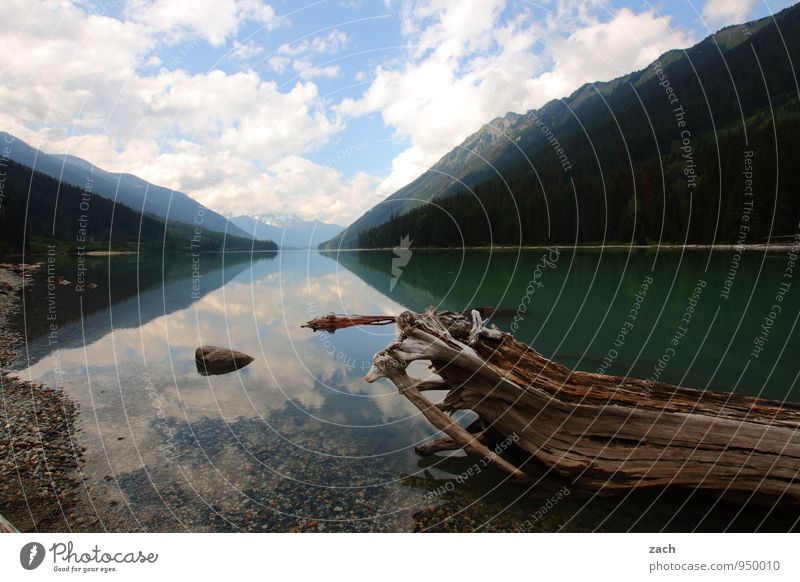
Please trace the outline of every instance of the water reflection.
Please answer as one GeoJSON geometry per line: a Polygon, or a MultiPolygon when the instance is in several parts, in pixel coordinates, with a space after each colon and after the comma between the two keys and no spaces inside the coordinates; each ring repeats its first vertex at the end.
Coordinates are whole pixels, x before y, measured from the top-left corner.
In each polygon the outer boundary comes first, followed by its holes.
{"type": "MultiPolygon", "coordinates": [[[[114,329],[137,328],[157,318],[188,307],[195,301],[218,289],[238,274],[249,268],[251,256],[246,253],[232,253],[224,256],[211,254],[203,256],[203,283],[195,292],[193,288],[192,263],[187,257],[166,257],[164,261],[149,259],[142,261],[133,256],[119,256],[112,259],[88,258],[82,264],[86,266],[85,280],[94,284],[95,288],[77,292],[73,286],[47,285],[47,270],[38,273],[38,283],[29,288],[24,296],[24,311],[18,314],[15,324],[26,331],[26,352],[21,359],[28,367],[53,351],[55,346],[62,349],[80,347],[104,337],[114,329]]],[[[68,257],[58,256],[50,275],[76,281],[75,262],[68,257]]],[[[263,260],[273,260],[276,256],[273,252],[257,255],[263,260]]]]}
{"type": "MultiPolygon", "coordinates": [[[[185,258],[114,257],[91,261],[89,278],[100,286],[81,295],[68,288],[58,289],[54,335],[43,272],[26,298],[27,349],[16,366],[23,377],[61,385],[81,403],[86,455],[85,482],[105,528],[127,530],[192,531],[408,531],[418,529],[514,529],[565,483],[550,474],[531,485],[512,484],[492,468],[434,500],[425,496],[475,461],[461,454],[419,460],[412,448],[435,433],[425,419],[385,381],[367,385],[362,378],[373,357],[394,335],[393,326],[339,330],[336,334],[311,333],[299,324],[325,312],[387,314],[434,305],[454,310],[481,304],[516,309],[541,254],[416,252],[392,287],[391,253],[348,253],[284,252],[278,255],[204,255],[198,268],[185,258]],[[249,366],[223,376],[198,376],[193,358],[196,347],[215,345],[244,352],[256,358],[249,366]]],[[[650,254],[564,253],[546,273],[516,335],[579,368],[592,369],[604,357],[654,260],[650,254]]],[[[736,288],[729,304],[721,305],[710,290],[665,378],[699,386],[733,386],[741,370],[750,330],[761,315],[762,304],[745,309],[746,288],[736,288]]],[[[610,371],[646,373],[669,338],[693,282],[702,275],[714,289],[724,275],[725,258],[714,259],[707,270],[698,256],[663,255],[657,259],[656,284],[642,307],[640,319],[610,371]]],[[[700,520],[688,510],[674,518],[670,512],[681,505],[670,496],[659,496],[651,508],[644,498],[592,500],[575,491],[537,529],[658,529],[720,528],[740,506],[721,505],[723,514],[700,520]]],[[[751,365],[736,389],[797,397],[792,371],[777,348],[797,351],[796,337],[785,318],[773,329],[775,350],[751,365]]],[[[779,262],[761,267],[756,256],[742,262],[739,281],[750,279],[758,295],[766,294],[779,277],[779,262]]],[[[69,279],[70,261],[65,258],[58,267],[69,279]]],[[[780,530],[789,526],[772,518],[767,527],[780,530]]],[[[497,316],[497,324],[507,328],[512,319],[497,316]]]]}
{"type": "Polygon", "coordinates": [[[800,352],[800,335],[796,331],[800,302],[797,290],[781,299],[782,315],[769,323],[769,344],[757,357],[750,354],[785,278],[786,254],[744,253],[738,263],[732,291],[722,298],[733,255],[729,252],[682,252],[560,251],[554,264],[549,250],[523,252],[455,251],[418,251],[403,271],[395,290],[390,293],[392,252],[345,252],[329,255],[377,290],[416,311],[433,304],[442,309],[462,310],[475,306],[492,306],[506,310],[492,319],[504,330],[514,330],[516,336],[542,353],[580,370],[649,378],[678,332],[680,341],[666,365],[658,371],[660,379],[670,383],[726,391],[734,390],[780,400],[800,400],[796,366],[792,354],[800,352]],[[699,299],[692,306],[692,296],[700,280],[704,285],[699,299]],[[514,327],[514,317],[527,293],[528,300],[514,327]],[[527,290],[535,277],[538,283],[532,293],[527,290]],[[683,321],[690,306],[692,311],[688,324],[683,321]],[[543,256],[554,267],[542,267],[543,256]],[[642,297],[642,286],[647,280],[649,285],[642,297]],[[636,307],[636,319],[627,317],[636,307]],[[624,339],[617,341],[624,327],[624,339]],[[542,276],[534,277],[538,267],[542,276]]]}

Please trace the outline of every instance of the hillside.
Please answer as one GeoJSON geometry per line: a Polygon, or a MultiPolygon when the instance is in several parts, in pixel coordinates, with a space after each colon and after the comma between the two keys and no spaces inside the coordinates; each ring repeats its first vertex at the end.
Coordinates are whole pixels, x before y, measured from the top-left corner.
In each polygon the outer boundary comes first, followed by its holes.
{"type": "Polygon", "coordinates": [[[576,243],[610,241],[738,242],[745,201],[743,168],[747,164],[758,178],[745,242],[763,242],[765,237],[795,232],[800,213],[796,192],[798,184],[798,89],[791,66],[800,56],[800,6],[795,6],[767,19],[724,29],[685,51],[669,51],[651,66],[607,83],[586,84],[566,99],[556,100],[525,114],[510,113],[492,121],[440,160],[430,170],[363,215],[342,234],[323,244],[324,248],[396,246],[401,236],[410,235],[416,246],[449,246],[499,244],[576,243]],[[414,210],[433,198],[441,208],[429,204],[414,210]]]}
{"type": "Polygon", "coordinates": [[[159,220],[80,188],[67,184],[15,162],[0,158],[0,167],[3,173],[2,205],[0,205],[0,252],[43,252],[51,243],[61,251],[82,253],[94,250],[115,250],[160,252],[242,250],[277,250],[277,245],[270,241],[254,241],[248,237],[237,237],[202,228],[175,223],[166,224],[159,220]]]}
{"type": "Polygon", "coordinates": [[[225,217],[202,205],[184,193],[155,185],[131,174],[108,172],[78,157],[67,155],[52,155],[36,149],[19,139],[4,132],[0,132],[0,141],[4,147],[4,155],[9,159],[68,184],[82,188],[91,182],[93,191],[97,194],[140,212],[154,216],[165,221],[182,223],[194,226],[196,218],[201,215],[203,227],[209,230],[247,238],[247,233],[230,223],[225,217]]]}

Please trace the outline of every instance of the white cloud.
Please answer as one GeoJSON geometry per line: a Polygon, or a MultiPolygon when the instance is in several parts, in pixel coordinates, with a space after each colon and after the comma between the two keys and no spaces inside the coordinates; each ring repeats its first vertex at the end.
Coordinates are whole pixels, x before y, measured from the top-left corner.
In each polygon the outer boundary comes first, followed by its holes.
{"type": "Polygon", "coordinates": [[[230,55],[233,58],[244,61],[248,60],[262,53],[264,49],[263,47],[253,42],[246,42],[242,43],[234,39],[232,49],[230,55]]]}
{"type": "Polygon", "coordinates": [[[284,57],[275,55],[269,58],[267,62],[271,69],[277,73],[282,74],[286,70],[287,66],[291,63],[291,59],[284,57]]]}
{"type": "Polygon", "coordinates": [[[703,18],[711,25],[716,26],[736,24],[743,23],[755,3],[755,0],[708,0],[704,6],[702,14],[703,18]]]}
{"type": "Polygon", "coordinates": [[[127,0],[125,8],[125,13],[128,19],[140,23],[148,29],[158,32],[163,40],[169,43],[174,43],[191,36],[200,36],[213,45],[222,45],[227,38],[236,33],[244,22],[252,20],[272,28],[276,23],[276,16],[273,9],[259,0],[127,0]]]}
{"type": "Polygon", "coordinates": [[[586,82],[611,79],[647,64],[669,48],[689,45],[692,39],[684,33],[672,29],[668,18],[661,18],[653,11],[635,13],[627,9],[618,10],[611,18],[594,16],[580,3],[576,9],[550,12],[548,19],[524,10],[502,24],[501,16],[506,5],[502,0],[452,2],[431,0],[404,3],[400,14],[411,48],[406,60],[393,67],[377,65],[368,88],[359,99],[344,99],[338,111],[346,116],[360,116],[379,111],[385,124],[393,128],[397,136],[410,140],[410,147],[393,160],[391,173],[382,184],[381,191],[388,194],[410,181],[487,122],[510,111],[523,112],[570,93],[586,82]],[[545,47],[538,51],[537,42],[545,47]]]}
{"type": "Polygon", "coordinates": [[[445,0],[429,0],[431,1],[411,3],[412,9],[405,15],[405,27],[417,38],[416,55],[421,55],[432,50],[437,60],[445,60],[453,57],[458,58],[469,52],[488,49],[492,43],[492,34],[500,13],[505,5],[505,0],[467,0],[455,3],[445,0]],[[420,29],[419,22],[427,22],[433,18],[433,24],[420,29]]]}
{"type": "Polygon", "coordinates": [[[349,41],[349,36],[344,32],[337,30],[333,30],[327,35],[322,37],[318,36],[312,40],[312,50],[321,53],[332,53],[339,52],[345,49],[349,41]]]}
{"type": "Polygon", "coordinates": [[[436,0],[405,3],[399,14],[409,49],[373,65],[361,64],[355,79],[369,82],[362,95],[336,103],[333,98],[321,99],[314,79],[340,76],[340,65],[315,64],[316,57],[342,52],[352,41],[346,32],[335,29],[280,45],[267,59],[267,67],[277,72],[296,71],[300,81],[281,86],[254,71],[189,73],[177,59],[157,52],[165,44],[181,42],[190,50],[201,43],[229,47],[230,57],[245,60],[260,56],[263,49],[252,41],[232,38],[249,21],[272,27],[276,13],[258,0],[131,0],[126,4],[124,20],[86,13],[70,3],[37,3],[33,19],[29,2],[11,0],[4,5],[0,42],[15,49],[0,54],[0,127],[48,151],[73,153],[110,170],[131,172],[156,183],[188,192],[217,210],[236,213],[293,212],[310,219],[324,211],[326,220],[346,223],[379,201],[378,197],[406,184],[483,124],[509,111],[524,111],[570,92],[586,81],[611,78],[647,64],[666,49],[689,44],[692,39],[651,10],[637,13],[625,8],[609,14],[586,3],[562,3],[547,15],[526,5],[509,15],[504,0],[451,2],[436,0]],[[392,172],[383,182],[361,172],[348,179],[335,169],[314,164],[302,156],[326,144],[350,119],[376,113],[410,146],[392,160],[392,172]]]}
{"type": "Polygon", "coordinates": [[[129,79],[136,77],[135,69],[150,51],[151,42],[138,24],[100,16],[88,16],[74,6],[51,3],[37,4],[33,13],[29,2],[20,1],[5,2],[3,9],[3,25],[0,29],[0,42],[5,46],[13,46],[14,50],[0,52],[0,122],[3,128],[21,135],[42,128],[84,127],[98,120],[102,123],[129,79]],[[101,50],[112,46],[114,50],[101,50]]]}
{"type": "Polygon", "coordinates": [[[282,156],[303,152],[322,143],[339,129],[337,122],[330,119],[322,108],[324,104],[318,100],[317,87],[312,83],[297,83],[288,91],[281,91],[275,82],[262,80],[253,70],[229,75],[217,69],[204,74],[192,75],[181,71],[171,72],[162,71],[159,75],[142,83],[140,105],[144,118],[137,128],[162,135],[169,132],[188,136],[193,141],[207,142],[215,155],[226,152],[265,163],[273,163],[282,156]]]}
{"type": "Polygon", "coordinates": [[[309,57],[315,55],[340,52],[346,47],[349,41],[348,34],[335,29],[324,35],[317,35],[305,38],[293,43],[285,43],[278,47],[276,54],[268,59],[268,64],[272,70],[280,74],[284,73],[290,64],[300,77],[306,80],[316,78],[333,78],[339,75],[341,69],[337,66],[322,66],[314,64],[309,57]]]}
{"type": "Polygon", "coordinates": [[[646,66],[670,49],[692,45],[692,37],[678,29],[671,28],[669,18],[662,17],[653,11],[637,13],[623,7],[611,20],[602,22],[596,20],[577,28],[568,36],[555,38],[550,45],[555,62],[550,72],[532,80],[532,87],[545,94],[548,99],[567,95],[584,83],[599,80],[610,80],[646,66]]]}
{"type": "Polygon", "coordinates": [[[294,43],[284,43],[277,49],[280,54],[291,56],[297,56],[310,53],[335,53],[344,50],[349,42],[349,38],[347,34],[334,28],[327,35],[316,35],[309,38],[306,38],[294,43]]]}
{"type": "Polygon", "coordinates": [[[316,77],[333,78],[339,75],[340,70],[338,66],[316,66],[308,60],[301,59],[297,59],[292,62],[292,66],[303,79],[311,79],[316,77]]]}
{"type": "Polygon", "coordinates": [[[245,168],[237,175],[233,172],[222,181],[215,181],[213,186],[194,190],[195,196],[205,204],[234,214],[295,213],[307,219],[317,218],[330,222],[346,224],[380,201],[380,197],[375,194],[379,179],[359,171],[351,179],[346,179],[335,169],[319,165],[299,156],[288,156],[268,167],[265,172],[254,175],[245,168]]]}
{"type": "MultiPolygon", "coordinates": [[[[158,69],[151,48],[158,42],[149,28],[138,23],[99,16],[89,16],[71,5],[48,5],[37,8],[36,19],[27,18],[30,7],[23,1],[4,6],[5,25],[0,30],[0,42],[17,50],[0,54],[0,127],[47,151],[79,155],[108,170],[131,172],[153,182],[190,193],[205,202],[215,200],[214,189],[224,190],[233,184],[248,183],[249,177],[289,156],[294,156],[319,147],[341,129],[341,121],[331,114],[313,82],[303,81],[283,88],[250,70],[231,74],[217,69],[198,75],[181,70],[158,69]],[[114,50],[103,51],[96,48],[114,46],[114,50]]],[[[237,188],[243,205],[258,205],[253,192],[237,188]]],[[[311,67],[309,73],[331,74],[311,67]]]]}

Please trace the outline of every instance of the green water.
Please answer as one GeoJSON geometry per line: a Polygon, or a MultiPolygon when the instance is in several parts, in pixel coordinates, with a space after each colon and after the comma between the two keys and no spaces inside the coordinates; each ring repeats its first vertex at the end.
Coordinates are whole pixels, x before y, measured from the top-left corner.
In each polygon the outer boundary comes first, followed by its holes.
{"type": "MultiPolygon", "coordinates": [[[[577,369],[657,379],[672,383],[798,401],[800,283],[794,284],[787,253],[682,251],[522,251],[414,251],[405,266],[390,252],[243,254],[160,257],[119,257],[90,259],[84,280],[99,286],[78,293],[74,286],[59,287],[48,297],[46,270],[37,275],[17,324],[28,340],[15,367],[23,377],[63,386],[81,405],[82,442],[87,448],[83,480],[105,528],[156,531],[282,531],[547,530],[589,531],[788,530],[800,517],[681,490],[602,499],[579,491],[556,476],[544,474],[525,484],[512,483],[490,467],[453,486],[452,477],[474,466],[477,460],[461,454],[419,459],[412,447],[436,434],[424,418],[384,380],[370,385],[362,380],[373,354],[393,339],[393,326],[341,330],[335,334],[314,334],[298,326],[321,313],[395,314],[405,309],[463,309],[479,305],[501,308],[494,322],[541,352],[577,369]],[[222,345],[249,353],[256,361],[238,373],[220,376],[199,376],[192,358],[197,345],[222,345]],[[571,492],[552,502],[564,486],[571,492]]],[[[61,257],[52,270],[74,282],[78,275],[73,258],[61,257]]]]}

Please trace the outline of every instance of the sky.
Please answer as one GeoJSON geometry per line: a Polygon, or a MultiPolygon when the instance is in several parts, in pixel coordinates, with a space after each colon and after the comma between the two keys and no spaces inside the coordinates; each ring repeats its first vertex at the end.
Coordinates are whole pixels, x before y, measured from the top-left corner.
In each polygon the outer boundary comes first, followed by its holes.
{"type": "Polygon", "coordinates": [[[227,215],[293,215],[345,225],[416,177],[487,122],[510,111],[521,113],[570,94],[584,83],[609,80],[646,66],[669,48],[686,48],[723,27],[771,14],[794,3],[784,0],[671,0],[636,2],[609,0],[301,0],[108,0],[56,1],[0,0],[0,128],[47,152],[77,155],[109,171],[127,172],[186,193],[212,209],[227,215]]]}

